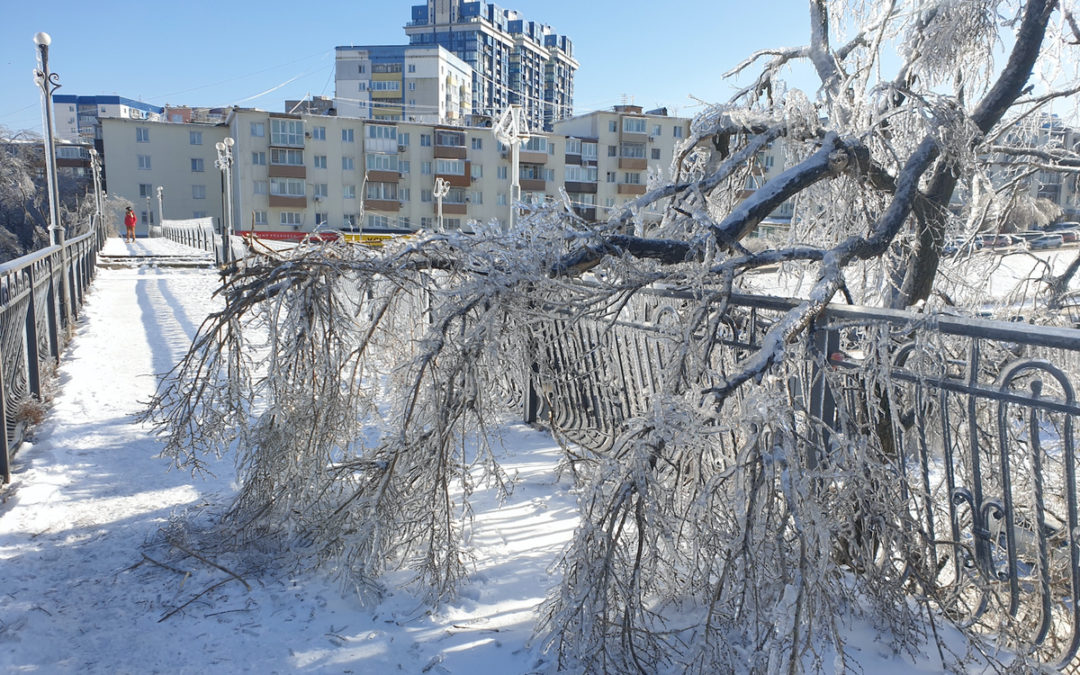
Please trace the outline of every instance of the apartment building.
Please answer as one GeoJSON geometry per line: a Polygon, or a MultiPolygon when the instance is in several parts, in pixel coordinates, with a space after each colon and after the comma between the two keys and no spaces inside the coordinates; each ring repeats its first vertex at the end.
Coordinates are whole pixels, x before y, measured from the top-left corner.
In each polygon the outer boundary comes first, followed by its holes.
{"type": "Polygon", "coordinates": [[[159,224],[162,218],[157,199],[157,187],[163,187],[162,202],[165,218],[182,219],[222,215],[222,178],[215,164],[218,155],[214,145],[225,138],[229,130],[227,126],[103,117],[101,121],[102,139],[105,149],[105,166],[109,179],[109,193],[132,201],[138,218],[137,234],[146,235],[148,225],[159,224]]]}
{"type": "Polygon", "coordinates": [[[93,142],[101,139],[101,118],[117,118],[156,121],[162,119],[164,108],[118,96],[97,96],[53,95],[53,102],[55,130],[57,138],[71,142],[93,142]]]}
{"type": "MultiPolygon", "coordinates": [[[[995,152],[991,155],[988,175],[992,187],[999,190],[1010,183],[1031,197],[1049,200],[1062,210],[1062,219],[1069,221],[1080,220],[1080,177],[1074,172],[1053,170],[1048,164],[1035,160],[1036,167],[1032,165],[1033,157],[1020,153],[995,152]]],[[[1050,114],[1040,114],[1023,120],[1015,125],[1001,139],[1000,145],[1018,148],[1033,148],[1050,153],[1080,152],[1080,130],[1067,125],[1060,117],[1050,114]]]]}
{"type": "Polygon", "coordinates": [[[549,26],[528,20],[519,13],[485,1],[429,0],[424,4],[411,7],[411,20],[404,29],[412,45],[441,45],[455,54],[472,68],[472,107],[474,114],[495,117],[512,104],[522,105],[531,128],[551,131],[555,122],[571,116],[573,108],[573,79],[579,64],[573,57],[573,44],[569,38],[558,34],[549,26]]]}
{"type": "Polygon", "coordinates": [[[439,45],[392,45],[388,46],[336,46],[335,67],[335,108],[341,116],[384,121],[411,121],[430,124],[463,124],[472,111],[472,69],[454,54],[439,45]]]}
{"type": "MultiPolygon", "coordinates": [[[[438,226],[438,199],[434,196],[435,180],[444,179],[450,187],[442,202],[443,228],[466,229],[474,222],[507,222],[511,206],[511,152],[496,140],[490,128],[233,109],[226,125],[172,124],[109,119],[104,126],[108,169],[118,174],[113,191],[142,206],[160,184],[165,190],[165,216],[171,219],[221,215],[220,179],[216,176],[214,143],[228,135],[233,138],[234,221],[239,229],[285,238],[316,229],[431,229],[438,226]]],[[[519,154],[519,182],[524,203],[560,199],[564,189],[578,214],[588,220],[601,220],[645,191],[648,173],[669,170],[677,141],[688,134],[689,120],[647,113],[631,107],[563,121],[568,133],[536,133],[524,144],[519,154]]],[[[140,220],[158,222],[154,199],[140,220]]]]}

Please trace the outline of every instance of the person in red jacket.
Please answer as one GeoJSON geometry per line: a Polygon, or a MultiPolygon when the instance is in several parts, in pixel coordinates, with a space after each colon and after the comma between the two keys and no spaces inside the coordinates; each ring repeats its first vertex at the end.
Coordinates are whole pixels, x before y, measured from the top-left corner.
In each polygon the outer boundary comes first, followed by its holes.
{"type": "Polygon", "coordinates": [[[131,243],[135,243],[135,228],[137,220],[136,216],[131,207],[127,207],[124,220],[126,231],[125,242],[131,243]]]}

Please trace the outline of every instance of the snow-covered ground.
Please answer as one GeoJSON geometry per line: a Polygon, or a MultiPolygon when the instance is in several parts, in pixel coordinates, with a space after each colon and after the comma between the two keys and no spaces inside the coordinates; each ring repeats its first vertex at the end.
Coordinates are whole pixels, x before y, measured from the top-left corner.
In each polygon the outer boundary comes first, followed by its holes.
{"type": "MultiPolygon", "coordinates": [[[[203,318],[216,307],[214,271],[143,265],[100,269],[59,372],[59,390],[47,419],[15,457],[13,483],[0,491],[0,554],[3,584],[0,593],[0,672],[67,673],[285,673],[547,673],[552,666],[530,639],[540,601],[557,580],[550,573],[578,520],[571,484],[554,476],[559,449],[546,434],[509,422],[502,427],[504,467],[517,478],[514,495],[499,505],[492,489],[475,494],[476,522],[467,539],[475,555],[475,572],[452,604],[434,610],[396,584],[404,577],[390,576],[391,593],[378,607],[364,607],[332,582],[311,574],[243,569],[238,580],[212,562],[237,572],[234,561],[201,560],[162,543],[161,530],[178,511],[211,510],[229,499],[233,471],[228,458],[211,467],[216,477],[196,478],[173,470],[158,456],[160,445],[133,417],[153,391],[157,377],[179,360],[203,318]]],[[[939,672],[939,661],[926,657],[912,663],[890,653],[887,640],[862,625],[853,628],[849,648],[867,673],[939,672]]],[[[187,249],[163,240],[143,240],[128,246],[113,238],[103,253],[115,256],[178,253],[187,249]]]]}

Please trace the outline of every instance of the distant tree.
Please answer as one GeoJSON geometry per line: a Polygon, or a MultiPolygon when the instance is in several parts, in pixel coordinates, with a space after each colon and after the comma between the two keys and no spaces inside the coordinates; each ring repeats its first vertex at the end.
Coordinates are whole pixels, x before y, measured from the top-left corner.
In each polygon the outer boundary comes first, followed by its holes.
{"type": "MultiPolygon", "coordinates": [[[[886,365],[869,350],[853,416],[865,421],[858,436],[832,440],[828,465],[813,464],[824,431],[790,387],[813,354],[805,335],[834,299],[895,308],[928,308],[953,293],[961,264],[941,257],[944,241],[982,223],[949,207],[957,187],[984,169],[993,145],[1017,120],[1077,91],[1074,74],[1072,4],[1046,0],[810,1],[808,45],[756,52],[730,74],[756,73],[732,99],[697,116],[669,176],[653,178],[646,193],[598,225],[582,222],[566,203],[537,208],[512,231],[489,228],[475,234],[425,234],[379,251],[333,244],[303,248],[284,260],[254,259],[225,275],[225,308],[208,319],[184,361],[163,382],[146,416],[159,424],[167,455],[182,467],[201,469],[204,455],[236,450],[239,493],[218,524],[219,542],[276,544],[315,566],[334,571],[365,597],[378,597],[380,574],[388,568],[411,568],[434,601],[448,597],[469,568],[461,534],[471,490],[482,479],[513,487],[480,433],[495,421],[518,392],[510,368],[535,362],[538,382],[554,377],[543,337],[588,320],[614,330],[617,319],[637,319],[642,291],[659,287],[685,290],[672,338],[662,346],[671,371],[646,408],[626,418],[599,454],[571,454],[580,484],[581,524],[561,563],[562,581],[546,605],[539,633],[562,667],[588,672],[799,672],[825,644],[847,668],[840,617],[868,604],[904,648],[919,631],[914,615],[932,619],[933,585],[926,582],[922,604],[907,601],[913,580],[879,559],[881,541],[914,552],[921,536],[905,490],[897,488],[898,457],[889,430],[903,423],[889,404],[886,365]],[[802,300],[772,323],[756,349],[724,350],[718,337],[743,321],[728,305],[734,292],[762,287],[796,292],[802,300]],[[757,153],[781,138],[791,157],[790,168],[743,197],[757,153]],[[765,217],[791,199],[796,212],[787,239],[751,248],[748,239],[765,217]],[[785,87],[784,67],[797,60],[811,63],[821,83],[813,93],[785,87]],[[662,221],[647,221],[646,208],[663,208],[662,221]]],[[[603,378],[597,348],[584,345],[577,369],[603,378]]],[[[1055,162],[1073,161],[1068,149],[1055,162]]]]}

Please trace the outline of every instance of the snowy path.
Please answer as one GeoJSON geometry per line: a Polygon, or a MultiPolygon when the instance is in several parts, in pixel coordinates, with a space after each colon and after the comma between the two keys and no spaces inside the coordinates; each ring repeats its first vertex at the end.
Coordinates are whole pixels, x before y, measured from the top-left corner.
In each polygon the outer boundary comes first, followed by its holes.
{"type": "MultiPolygon", "coordinates": [[[[190,558],[182,566],[190,578],[144,561],[145,547],[175,510],[222,502],[231,494],[229,463],[213,466],[217,479],[190,478],[158,458],[159,444],[132,416],[153,391],[157,374],[166,371],[180,358],[203,318],[213,307],[214,271],[134,265],[100,269],[59,372],[59,391],[47,420],[15,457],[13,483],[0,494],[0,556],[4,587],[0,599],[0,672],[69,673],[356,672],[521,673],[537,667],[537,651],[526,646],[540,600],[551,583],[547,570],[577,523],[567,484],[555,484],[552,469],[559,453],[547,436],[514,424],[505,429],[506,447],[515,449],[505,468],[519,472],[518,490],[501,510],[485,492],[478,495],[477,522],[470,540],[477,554],[476,573],[456,603],[434,614],[409,593],[395,592],[377,608],[364,608],[324,579],[267,574],[248,578],[250,592],[237,582],[223,584],[165,620],[161,617],[227,576],[190,558]]],[[[104,257],[175,255],[192,251],[163,240],[142,240],[130,246],[110,238],[104,257]]]]}

